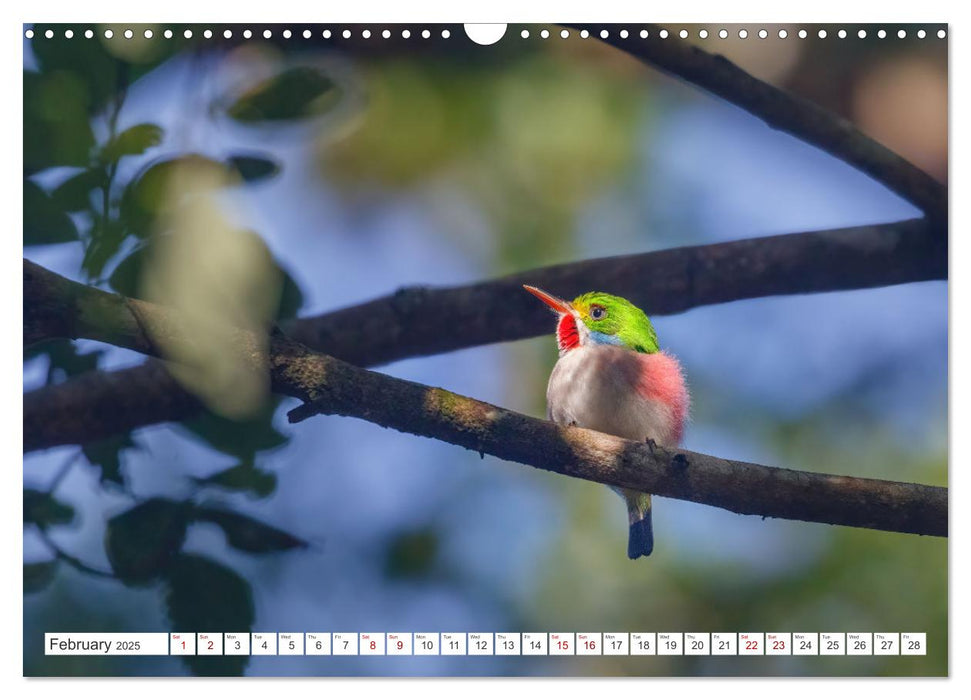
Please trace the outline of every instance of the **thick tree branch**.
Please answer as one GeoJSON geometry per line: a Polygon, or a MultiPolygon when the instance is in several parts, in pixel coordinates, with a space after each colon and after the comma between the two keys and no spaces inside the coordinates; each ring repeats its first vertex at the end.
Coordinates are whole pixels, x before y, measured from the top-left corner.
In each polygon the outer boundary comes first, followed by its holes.
{"type": "MultiPolygon", "coordinates": [[[[568,298],[585,291],[603,289],[629,298],[653,315],[675,313],[699,306],[762,296],[854,289],[947,278],[947,241],[923,218],[887,224],[759,238],[586,261],[526,271],[504,278],[451,288],[408,288],[384,297],[316,317],[297,320],[285,327],[289,335],[303,344],[357,365],[372,366],[406,358],[540,335],[550,331],[548,312],[521,291],[521,283],[536,284],[568,298]]],[[[98,373],[84,379],[84,387],[73,387],[74,381],[29,392],[24,399],[24,450],[97,439],[125,429],[188,417],[198,404],[158,364],[150,363],[144,368],[98,373]],[[121,421],[112,431],[110,415],[121,421]]],[[[25,270],[25,324],[50,323],[51,303],[28,287],[30,283],[25,270]]],[[[70,335],[70,328],[54,328],[55,334],[70,335]]],[[[36,331],[25,326],[25,343],[36,331]]]]}
{"type": "MultiPolygon", "coordinates": [[[[650,37],[642,39],[634,34],[624,40],[615,27],[605,27],[610,32],[603,41],[654,67],[683,79],[745,110],[764,121],[772,128],[783,131],[819,148],[864,172],[919,208],[929,217],[941,222],[947,221],[947,187],[903,158],[861,132],[850,122],[801,97],[791,94],[755,78],[722,56],[710,54],[696,46],[680,39],[672,32],[664,39],[660,38],[661,26],[646,25],[650,37]]],[[[596,38],[604,27],[584,25],[596,38]]]]}
{"type": "Polygon", "coordinates": [[[284,361],[294,382],[317,399],[290,412],[292,423],[319,413],[353,416],[387,427],[448,442],[511,461],[586,480],[707,504],[739,513],[920,534],[947,536],[947,488],[789,470],[724,459],[684,450],[671,450],[579,428],[565,428],[436,388],[399,380],[303,350],[284,361]]]}
{"type": "Polygon", "coordinates": [[[202,407],[195,397],[176,382],[159,360],[149,360],[140,366],[107,372],[90,372],[60,384],[26,392],[23,397],[23,448],[25,452],[62,445],[83,445],[120,433],[154,424],[182,420],[198,413],[202,407]]]}
{"type": "MultiPolygon", "coordinates": [[[[581,428],[565,428],[439,389],[386,376],[313,351],[280,333],[272,335],[269,354],[260,351],[259,339],[240,332],[241,356],[268,370],[275,391],[302,399],[306,404],[290,412],[291,423],[322,413],[357,417],[379,425],[440,440],[516,462],[583,479],[721,507],[739,513],[939,536],[947,535],[947,488],[786,470],[628,441],[581,428]]],[[[25,261],[33,291],[47,300],[45,314],[30,321],[36,338],[45,329],[70,329],[73,334],[99,339],[110,336],[114,343],[144,352],[156,352],[153,333],[179,333],[178,318],[156,305],[128,300],[74,283],[25,261]],[[106,311],[104,330],[89,322],[72,322],[69,316],[91,303],[106,311]]]]}
{"type": "Polygon", "coordinates": [[[628,298],[652,316],[676,313],[700,306],[767,296],[865,288],[947,278],[947,247],[943,237],[922,218],[894,223],[756,238],[582,261],[527,271],[497,279],[451,288],[406,287],[395,294],[319,316],[300,320],[285,328],[290,336],[308,346],[361,366],[379,365],[399,359],[552,333],[548,310],[521,291],[524,283],[536,285],[568,299],[590,290],[602,290],[628,298]]]}

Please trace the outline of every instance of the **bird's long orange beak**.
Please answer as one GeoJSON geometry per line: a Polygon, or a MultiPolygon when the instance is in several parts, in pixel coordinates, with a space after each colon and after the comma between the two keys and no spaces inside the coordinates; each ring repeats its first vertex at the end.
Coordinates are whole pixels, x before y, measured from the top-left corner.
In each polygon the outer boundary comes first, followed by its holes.
{"type": "Polygon", "coordinates": [[[526,290],[538,298],[559,313],[568,314],[572,312],[572,307],[569,303],[538,288],[528,285],[522,285],[526,290]]]}

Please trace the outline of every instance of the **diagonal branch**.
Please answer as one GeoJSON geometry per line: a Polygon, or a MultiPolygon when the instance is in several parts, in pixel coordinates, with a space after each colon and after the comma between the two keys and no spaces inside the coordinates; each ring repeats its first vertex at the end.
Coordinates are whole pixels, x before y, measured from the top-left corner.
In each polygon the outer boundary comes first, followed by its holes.
{"type": "Polygon", "coordinates": [[[202,404],[178,383],[158,360],[150,360],[139,366],[106,372],[88,372],[66,382],[23,393],[23,451],[27,452],[63,445],[83,445],[124,432],[160,423],[179,421],[195,415],[202,410],[202,404]]]}
{"type": "Polygon", "coordinates": [[[361,366],[377,365],[408,357],[439,353],[491,343],[515,340],[551,333],[548,311],[522,292],[522,283],[537,285],[568,299],[594,288],[628,298],[651,315],[673,314],[701,306],[767,296],[866,288],[947,278],[947,248],[943,237],[922,218],[893,223],[754,238],[581,261],[517,273],[498,279],[450,288],[413,287],[358,305],[295,322],[285,329],[291,337],[313,348],[361,366]]]}
{"type": "MultiPolygon", "coordinates": [[[[289,413],[291,422],[298,422],[319,413],[351,416],[408,433],[430,437],[504,459],[591,481],[711,505],[742,513],[919,534],[947,536],[947,488],[787,470],[633,442],[589,430],[562,427],[443,390],[373,372],[311,350],[280,333],[272,335],[269,353],[263,352],[257,338],[240,331],[240,352],[243,357],[268,372],[274,390],[306,402],[289,413]]],[[[155,335],[180,333],[179,319],[167,310],[150,303],[126,299],[74,283],[25,260],[30,291],[45,300],[43,318],[25,318],[38,337],[41,328],[68,329],[76,336],[105,340],[143,352],[156,352],[155,335]],[[91,304],[105,312],[99,317],[77,313],[91,304]]]]}
{"type": "MultiPolygon", "coordinates": [[[[766,237],[584,261],[527,271],[499,279],[450,288],[408,288],[381,298],[319,316],[298,320],[286,326],[289,335],[303,344],[358,365],[371,366],[406,358],[540,335],[549,332],[549,315],[521,291],[521,283],[535,284],[567,297],[596,288],[625,296],[652,314],[671,314],[704,305],[764,296],[865,288],[947,278],[947,242],[926,220],[917,219],[887,224],[766,237]]],[[[98,439],[122,430],[190,416],[198,405],[156,362],[141,368],[99,373],[77,380],[28,392],[24,398],[24,450],[98,439]]],[[[25,278],[25,319],[32,313],[43,318],[47,305],[32,301],[39,309],[30,313],[26,303],[33,296],[25,278]]]]}
{"type": "Polygon", "coordinates": [[[947,488],[782,469],[634,442],[590,430],[556,425],[439,389],[397,379],[301,349],[276,356],[301,390],[315,397],[312,402],[291,411],[290,422],[298,422],[319,413],[358,417],[385,427],[440,440],[511,461],[586,480],[724,508],[732,512],[918,534],[947,536],[947,488]]]}
{"type": "MultiPolygon", "coordinates": [[[[647,39],[621,37],[616,29],[609,27],[604,42],[656,68],[681,78],[745,110],[764,121],[772,128],[783,131],[823,150],[867,174],[919,208],[929,217],[945,223],[947,216],[947,187],[916,166],[858,130],[852,123],[803,98],[784,91],[752,76],[722,56],[711,54],[672,35],[660,38],[661,26],[646,25],[649,35],[647,39]]],[[[594,36],[600,36],[601,26],[583,25],[594,36]]]]}

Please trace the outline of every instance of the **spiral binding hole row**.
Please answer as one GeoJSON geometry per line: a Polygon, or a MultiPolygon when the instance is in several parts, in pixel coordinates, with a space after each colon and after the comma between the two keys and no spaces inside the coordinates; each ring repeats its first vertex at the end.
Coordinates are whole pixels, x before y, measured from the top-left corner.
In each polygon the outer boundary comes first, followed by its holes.
{"type": "MultiPolygon", "coordinates": [[[[713,36],[708,29],[699,29],[696,36],[703,40],[713,36]]],[[[802,40],[811,36],[807,29],[800,29],[793,34],[802,40]]],[[[771,33],[765,28],[758,30],[755,35],[760,39],[767,39],[771,33]]],[[[776,36],[780,39],[790,38],[790,31],[784,28],[777,31],[776,36]]],[[[876,37],[882,39],[893,35],[881,27],[875,33],[876,37]]],[[[720,39],[728,39],[731,33],[723,27],[715,35],[720,39]]],[[[166,39],[173,39],[176,33],[171,29],[166,29],[159,34],[166,39]]],[[[284,29],[279,34],[285,39],[291,39],[296,33],[290,29],[284,29]]],[[[616,34],[622,39],[628,39],[632,34],[628,29],[621,29],[616,34]]],[[[416,34],[425,40],[431,38],[432,32],[427,28],[416,34]]],[[[736,36],[740,39],[747,39],[749,35],[748,29],[738,29],[736,36]]],[[[826,29],[820,29],[814,33],[820,40],[830,36],[826,29]]],[[[547,29],[543,29],[537,33],[541,39],[548,39],[553,34],[547,29]]],[[[105,29],[101,35],[106,39],[112,39],[116,36],[112,29],[105,29]]],[[[686,29],[681,29],[676,35],[682,39],[688,39],[692,34],[686,29]]],[[[121,32],[125,39],[134,39],[135,33],[131,28],[121,32]]],[[[560,39],[569,39],[573,32],[563,28],[559,33],[560,39]]],[[[146,39],[155,38],[156,34],[152,29],[145,29],[142,36],[146,39]]],[[[87,39],[94,39],[95,31],[87,28],[81,36],[87,39]]],[[[352,39],[353,31],[345,28],[339,35],[345,39],[352,39]]],[[[848,38],[849,32],[840,28],[834,35],[841,39],[848,38]]],[[[360,38],[369,39],[373,35],[370,29],[360,30],[360,38]]],[[[251,29],[245,29],[240,34],[245,39],[250,39],[255,35],[251,29]]],[[[897,39],[907,39],[908,31],[900,28],[896,33],[897,39]]],[[[387,28],[379,32],[382,38],[391,39],[393,32],[387,28]]],[[[63,31],[63,38],[74,39],[75,33],[71,28],[63,31]]],[[[592,34],[585,29],[575,33],[582,39],[588,39],[592,34]]],[[[869,35],[866,29],[859,29],[856,33],[857,38],[866,39],[869,35]]],[[[927,38],[928,32],[924,29],[919,29],[914,34],[919,39],[927,38]]],[[[215,35],[212,29],[206,29],[200,35],[209,40],[215,35]]],[[[330,39],[335,34],[329,29],[321,31],[321,38],[330,39]]],[[[48,29],[43,32],[44,38],[55,39],[55,30],[48,29]]],[[[401,38],[408,39],[413,35],[410,29],[403,29],[400,33],[401,38]]],[[[310,29],[304,29],[301,34],[304,39],[311,39],[314,35],[310,29]]],[[[226,39],[232,39],[234,35],[232,30],[226,28],[221,35],[226,39]]],[[[272,39],[274,32],[266,28],[262,33],[263,39],[272,39]]],[[[650,38],[649,30],[643,29],[636,33],[642,39],[650,38]]],[[[181,35],[188,40],[195,35],[191,29],[185,29],[181,35]]],[[[605,29],[599,32],[600,39],[609,39],[612,33],[605,29]]],[[[23,36],[32,40],[35,36],[34,29],[26,29],[23,36]]],[[[671,33],[663,28],[656,35],[665,40],[671,33]]],[[[521,39],[529,39],[532,33],[527,29],[523,29],[520,34],[521,39]]],[[[447,29],[440,32],[441,39],[449,39],[452,33],[447,29]]],[[[946,29],[939,29],[936,34],[939,39],[947,38],[946,29]]]]}

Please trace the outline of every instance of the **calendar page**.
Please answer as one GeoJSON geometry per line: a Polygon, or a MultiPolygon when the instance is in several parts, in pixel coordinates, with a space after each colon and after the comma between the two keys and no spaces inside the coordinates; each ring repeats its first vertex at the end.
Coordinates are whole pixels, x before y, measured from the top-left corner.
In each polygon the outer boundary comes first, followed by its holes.
{"type": "Polygon", "coordinates": [[[318,24],[23,23],[23,676],[936,677],[948,675],[948,24],[800,24],[543,24],[329,23],[323,6],[318,24]]]}

